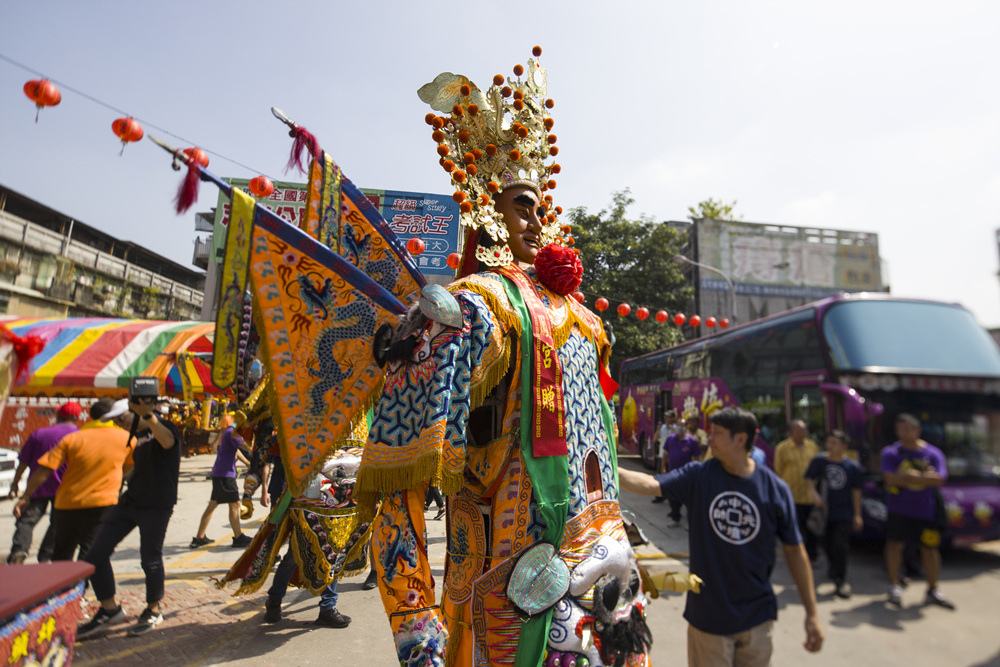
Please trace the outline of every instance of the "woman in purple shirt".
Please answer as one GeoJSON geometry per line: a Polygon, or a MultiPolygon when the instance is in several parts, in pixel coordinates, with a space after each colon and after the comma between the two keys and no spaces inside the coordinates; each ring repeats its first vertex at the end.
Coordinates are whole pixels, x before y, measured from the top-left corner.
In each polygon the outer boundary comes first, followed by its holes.
{"type": "Polygon", "coordinates": [[[223,432],[220,439],[215,462],[211,472],[213,488],[211,498],[201,519],[197,535],[192,540],[188,548],[195,549],[213,542],[206,535],[208,524],[216,507],[224,503],[228,505],[230,523],[234,536],[232,543],[232,548],[244,548],[250,544],[251,538],[243,533],[240,524],[240,497],[236,482],[236,459],[249,467],[249,462],[239,450],[246,447],[242,438],[235,433],[234,426],[230,425],[223,432]]]}
{"type": "MultiPolygon", "coordinates": [[[[55,424],[38,429],[30,435],[19,453],[19,462],[8,498],[13,500],[17,495],[20,478],[27,468],[29,477],[38,466],[38,461],[42,456],[55,447],[64,436],[78,430],[76,423],[82,410],[79,403],[72,401],[64,404],[58,409],[55,424]]],[[[10,554],[7,560],[8,564],[21,563],[25,561],[32,541],[33,529],[45,514],[56,493],[67,466],[63,465],[57,470],[33,493],[27,506],[17,519],[10,554]]],[[[52,561],[54,536],[50,525],[44,536],[38,552],[38,562],[52,561]]]]}

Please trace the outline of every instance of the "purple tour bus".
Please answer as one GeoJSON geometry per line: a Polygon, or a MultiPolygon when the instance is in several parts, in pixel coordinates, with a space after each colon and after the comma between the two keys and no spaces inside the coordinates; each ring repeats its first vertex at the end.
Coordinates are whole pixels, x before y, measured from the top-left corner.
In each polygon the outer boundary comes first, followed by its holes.
{"type": "Polygon", "coordinates": [[[656,455],[655,429],[667,409],[699,415],[707,431],[706,417],[723,406],[740,405],[757,415],[761,430],[756,442],[771,464],[774,446],[785,437],[787,422],[798,417],[806,422],[811,437],[822,445],[822,434],[837,427],[852,438],[852,453],[868,473],[863,506],[868,537],[880,536],[886,515],[880,471],[880,450],[895,441],[894,420],[897,413],[910,412],[923,422],[922,438],[941,449],[947,458],[949,478],[942,490],[949,526],[944,539],[957,546],[1000,537],[1000,349],[969,312],[957,304],[896,298],[886,294],[847,294],[833,297],[622,362],[619,395],[619,420],[622,448],[640,454],[646,466],[653,467],[656,455]]]}

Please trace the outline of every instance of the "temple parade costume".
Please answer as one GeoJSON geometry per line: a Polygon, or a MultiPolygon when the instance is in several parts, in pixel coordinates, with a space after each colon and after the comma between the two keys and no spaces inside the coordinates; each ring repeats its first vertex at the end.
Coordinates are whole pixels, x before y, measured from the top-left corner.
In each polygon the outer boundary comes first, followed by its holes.
{"type": "MultiPolygon", "coordinates": [[[[249,594],[261,588],[287,541],[297,566],[290,583],[319,595],[334,581],[363,572],[368,566],[367,550],[376,503],[368,504],[362,513],[353,497],[355,479],[367,433],[366,402],[380,383],[381,370],[372,359],[371,337],[380,318],[393,318],[392,313],[377,314],[369,302],[326,267],[316,264],[306,247],[291,247],[270,235],[258,225],[252,226],[253,247],[230,234],[250,256],[253,316],[240,333],[240,377],[250,377],[249,364],[260,344],[260,358],[271,372],[248,397],[247,405],[270,412],[262,422],[274,428],[257,440],[258,451],[266,453],[277,439],[286,486],[284,495],[272,498],[269,516],[249,546],[218,585],[239,582],[236,595],[249,594]]],[[[406,299],[415,292],[415,284],[390,256],[385,239],[370,228],[355,203],[341,197],[342,177],[338,166],[321,151],[310,163],[306,214],[302,229],[310,238],[343,253],[347,262],[378,278],[379,284],[406,299]]],[[[233,219],[260,215],[246,194],[233,190],[233,219]]],[[[252,513],[252,496],[261,481],[260,473],[252,469],[245,482],[244,517],[252,513]]]]}
{"type": "Polygon", "coordinates": [[[320,595],[332,581],[364,572],[368,565],[366,546],[370,536],[370,522],[361,522],[352,494],[368,424],[362,419],[349,440],[342,442],[319,472],[315,474],[304,492],[298,496],[273,500],[268,518],[251,543],[220,583],[220,587],[230,582],[239,581],[236,595],[248,594],[260,589],[275,566],[282,546],[287,542],[294,555],[297,568],[291,580],[292,585],[308,589],[314,595],[320,595]]]}
{"type": "Polygon", "coordinates": [[[611,348],[600,319],[568,295],[578,286],[582,270],[566,228],[558,225],[550,194],[559,167],[544,161],[556,152],[544,69],[532,58],[508,80],[498,75],[485,93],[465,77],[444,72],[420,90],[420,97],[443,116],[428,114],[442,167],[451,174],[466,231],[462,278],[448,287],[460,306],[464,324],[459,329],[429,321],[411,354],[391,356],[354,492],[362,507],[382,499],[372,542],[380,592],[393,631],[400,665],[617,665],[647,665],[651,639],[645,620],[646,599],[619,509],[616,449],[617,429],[607,400],[616,387],[606,370],[611,348]],[[447,551],[442,598],[437,601],[427,555],[423,503],[429,482],[447,495],[447,551]]]}

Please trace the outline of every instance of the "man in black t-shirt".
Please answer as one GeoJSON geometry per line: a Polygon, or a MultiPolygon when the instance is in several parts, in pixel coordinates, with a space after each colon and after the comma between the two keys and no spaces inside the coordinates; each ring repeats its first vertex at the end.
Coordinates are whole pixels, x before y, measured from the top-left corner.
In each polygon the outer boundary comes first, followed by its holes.
{"type": "Polygon", "coordinates": [[[163,620],[159,605],[164,593],[165,576],[162,549],[168,523],[177,499],[180,459],[179,434],[173,424],[158,417],[155,410],[157,396],[135,397],[119,400],[103,418],[130,432],[134,466],[127,488],[109,514],[85,558],[96,570],[89,580],[102,606],[90,621],[80,626],[76,637],[86,637],[113,623],[124,619],[124,613],[115,598],[115,581],[110,559],[117,545],[135,528],[139,527],[141,566],[146,576],[146,608],[129,631],[130,636],[141,635],[151,630],[163,620]]]}

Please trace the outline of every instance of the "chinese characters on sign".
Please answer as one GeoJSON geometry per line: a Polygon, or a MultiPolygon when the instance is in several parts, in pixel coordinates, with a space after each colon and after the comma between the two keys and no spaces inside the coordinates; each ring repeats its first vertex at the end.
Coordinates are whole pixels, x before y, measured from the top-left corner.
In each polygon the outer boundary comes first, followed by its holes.
{"type": "Polygon", "coordinates": [[[459,234],[459,205],[448,196],[395,191],[364,191],[368,192],[377,192],[381,198],[381,214],[404,243],[412,237],[420,237],[425,243],[425,251],[415,258],[418,267],[425,275],[453,275],[454,271],[447,266],[447,255],[457,251],[459,234]]]}
{"type": "MultiPolygon", "coordinates": [[[[457,251],[459,235],[459,207],[449,196],[419,193],[362,189],[362,191],[380,212],[404,245],[410,238],[419,237],[425,242],[425,251],[415,258],[417,266],[426,275],[453,275],[454,271],[447,266],[447,255],[457,251]]],[[[300,227],[305,220],[306,184],[274,182],[275,191],[260,203],[285,220],[300,227]]],[[[220,192],[216,210],[212,249],[210,262],[221,263],[229,217],[230,201],[220,192]]],[[[245,179],[227,179],[235,187],[248,191],[249,181],[245,179]]]]}

